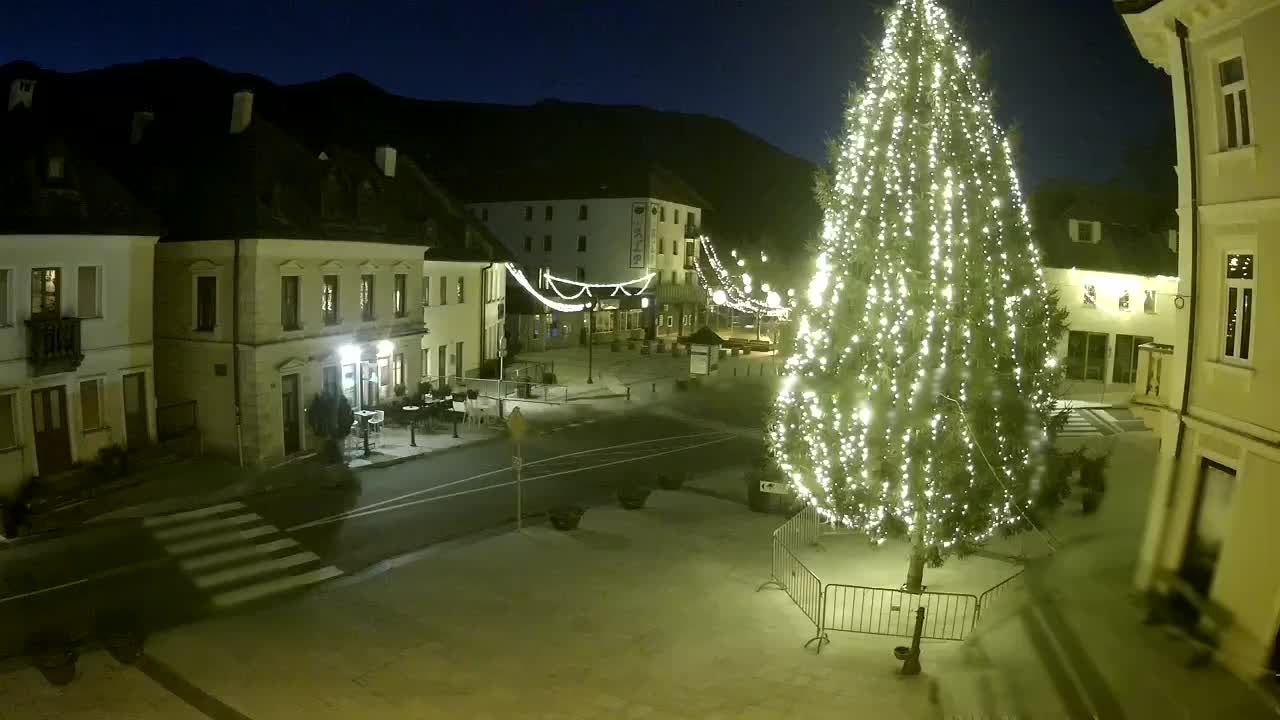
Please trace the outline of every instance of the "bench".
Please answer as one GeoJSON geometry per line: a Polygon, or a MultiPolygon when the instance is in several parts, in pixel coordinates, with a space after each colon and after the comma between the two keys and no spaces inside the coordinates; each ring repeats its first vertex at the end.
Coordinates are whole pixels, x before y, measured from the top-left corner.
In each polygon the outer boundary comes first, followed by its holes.
{"type": "Polygon", "coordinates": [[[1192,648],[1187,663],[1187,667],[1199,667],[1209,664],[1223,634],[1230,626],[1232,621],[1230,612],[1205,598],[1183,578],[1167,570],[1157,572],[1149,599],[1147,625],[1165,625],[1173,636],[1186,642],[1192,648]]]}

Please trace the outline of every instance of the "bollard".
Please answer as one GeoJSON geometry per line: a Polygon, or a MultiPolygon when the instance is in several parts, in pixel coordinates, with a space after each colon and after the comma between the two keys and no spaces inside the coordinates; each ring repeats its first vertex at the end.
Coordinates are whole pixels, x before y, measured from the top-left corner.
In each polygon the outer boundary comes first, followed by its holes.
{"type": "Polygon", "coordinates": [[[736,377],[737,375],[737,367],[735,366],[733,370],[733,376],[736,377]]]}
{"type": "Polygon", "coordinates": [[[916,608],[916,619],[911,646],[902,658],[904,662],[901,671],[902,675],[918,675],[921,671],[921,666],[919,661],[920,651],[920,643],[923,630],[925,608],[921,606],[916,608]]]}
{"type": "Polygon", "coordinates": [[[631,388],[628,384],[628,386],[626,386],[626,400],[629,401],[631,400],[631,388]]]}
{"type": "Polygon", "coordinates": [[[652,393],[656,393],[656,383],[652,383],[651,387],[651,391],[652,393]]]}
{"type": "Polygon", "coordinates": [[[456,412],[453,421],[453,430],[452,437],[456,439],[459,438],[458,429],[458,424],[457,415],[456,412]]]}

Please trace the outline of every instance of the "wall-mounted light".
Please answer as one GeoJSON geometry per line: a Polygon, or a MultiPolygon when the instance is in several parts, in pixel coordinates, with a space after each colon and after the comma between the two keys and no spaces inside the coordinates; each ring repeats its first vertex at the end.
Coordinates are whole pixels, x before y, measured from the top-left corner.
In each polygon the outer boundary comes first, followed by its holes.
{"type": "Polygon", "coordinates": [[[383,357],[390,356],[395,349],[395,344],[389,340],[382,340],[377,345],[377,352],[379,357],[383,357]]]}
{"type": "Polygon", "coordinates": [[[361,355],[360,347],[353,345],[343,345],[338,350],[339,357],[342,364],[354,364],[360,361],[361,355]]]}

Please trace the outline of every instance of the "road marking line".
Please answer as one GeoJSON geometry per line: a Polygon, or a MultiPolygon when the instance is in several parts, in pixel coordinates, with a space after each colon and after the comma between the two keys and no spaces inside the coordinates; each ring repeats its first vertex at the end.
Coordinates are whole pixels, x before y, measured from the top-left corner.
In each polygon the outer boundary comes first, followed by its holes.
{"type": "Polygon", "coordinates": [[[224,608],[247,602],[337,577],[344,573],[332,565],[305,573],[283,577],[215,595],[212,599],[213,605],[224,608]]]}
{"type": "Polygon", "coordinates": [[[211,536],[167,545],[165,549],[171,554],[179,555],[191,553],[237,542],[244,540],[250,540],[277,532],[276,528],[269,526],[260,526],[254,528],[230,531],[211,536]]]}
{"type": "MultiPolygon", "coordinates": [[[[291,532],[300,529],[324,524],[375,508],[425,494],[431,493],[457,485],[502,473],[510,472],[511,468],[507,466],[488,471],[471,476],[410,492],[323,518],[287,528],[284,532],[291,532]]],[[[567,453],[524,463],[525,468],[566,458],[598,452],[605,452],[633,446],[675,440],[691,439],[717,435],[730,435],[722,431],[707,431],[685,435],[657,438],[567,453]]]]}
{"type": "MultiPolygon", "coordinates": [[[[354,510],[340,517],[324,518],[288,528],[287,533],[333,523],[427,503],[475,493],[499,489],[516,485],[514,479],[502,483],[399,503],[395,505],[358,510],[354,510]]],[[[632,461],[651,458],[735,439],[737,436],[728,436],[691,446],[673,449],[640,457],[618,460],[591,466],[566,470],[533,477],[525,478],[523,483],[610,466],[632,461]]]]}
{"type": "Polygon", "coordinates": [[[273,558],[228,569],[194,577],[194,581],[197,587],[205,589],[266,574],[274,571],[287,569],[318,560],[320,559],[314,552],[305,551],[280,558],[273,558]]]}
{"type": "Polygon", "coordinates": [[[151,516],[143,519],[143,526],[148,527],[159,527],[218,514],[230,510],[237,510],[246,507],[240,502],[231,502],[167,515],[151,516]]]}
{"type": "Polygon", "coordinates": [[[244,514],[204,521],[182,526],[160,530],[152,534],[158,540],[165,542],[195,535],[222,528],[248,524],[261,520],[261,517],[254,513],[244,513],[244,514]]]}
{"type": "Polygon", "coordinates": [[[16,595],[0,598],[0,603],[8,602],[38,595],[80,585],[88,582],[90,578],[82,578],[77,580],[16,595]]]}
{"type": "Polygon", "coordinates": [[[218,565],[259,555],[266,555],[276,551],[298,545],[297,541],[290,538],[282,538],[266,543],[241,547],[209,554],[182,561],[180,565],[185,571],[190,572],[218,565]]]}

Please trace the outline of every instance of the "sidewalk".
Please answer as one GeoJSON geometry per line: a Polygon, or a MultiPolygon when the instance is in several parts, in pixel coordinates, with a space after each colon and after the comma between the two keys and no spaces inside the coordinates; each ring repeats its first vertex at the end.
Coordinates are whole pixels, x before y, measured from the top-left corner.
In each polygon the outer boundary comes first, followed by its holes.
{"type": "MultiPolygon", "coordinates": [[[[1147,486],[1137,468],[1149,463],[1155,440],[1137,433],[1118,446],[1111,490],[1097,516],[1062,515],[1057,556],[1044,561],[1030,593],[984,625],[975,642],[925,642],[920,678],[900,677],[890,651],[902,638],[835,633],[819,655],[801,647],[814,628],[783,592],[755,589],[769,575],[769,535],[782,518],[748,512],[740,505],[691,492],[655,492],[644,511],[590,508],[577,531],[563,534],[541,526],[440,545],[393,569],[361,581],[338,581],[290,603],[168,631],[151,639],[147,654],[195,690],[254,720],[366,718],[658,718],[681,720],[882,717],[917,718],[987,717],[1050,718],[1135,718],[1275,717],[1242,685],[1219,668],[1186,669],[1177,646],[1139,622],[1140,611],[1128,600],[1129,570],[1147,486]]],[[[174,717],[165,688],[135,677],[112,683],[99,653],[82,660],[81,679],[64,689],[47,688],[30,669],[0,678],[7,702],[0,713],[21,707],[21,717],[113,717],[110,708],[129,707],[138,719],[174,717]]]]}

